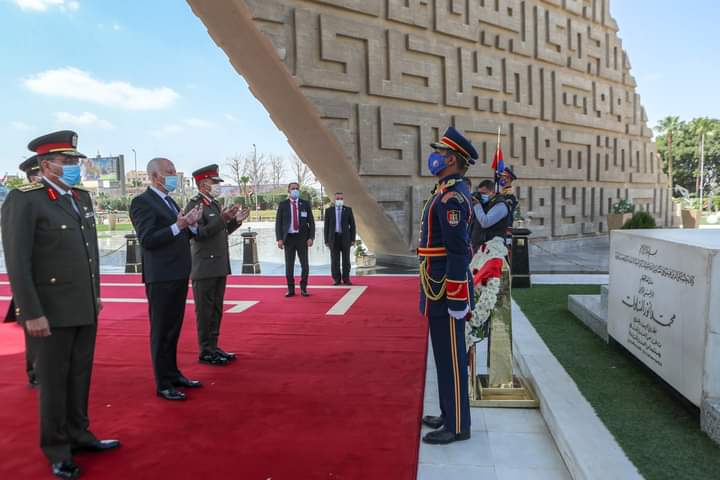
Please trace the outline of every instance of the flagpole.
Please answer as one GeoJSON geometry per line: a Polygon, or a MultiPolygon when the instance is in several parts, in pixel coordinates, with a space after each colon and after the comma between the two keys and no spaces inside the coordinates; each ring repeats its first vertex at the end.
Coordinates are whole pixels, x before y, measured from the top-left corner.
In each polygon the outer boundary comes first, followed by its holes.
{"type": "MultiPolygon", "coordinates": [[[[496,159],[499,155],[500,150],[501,132],[501,125],[498,125],[498,131],[497,140],[496,153],[495,152],[496,159]]],[[[496,168],[494,174],[496,194],[500,191],[499,178],[497,171],[497,169],[496,168]]]]}

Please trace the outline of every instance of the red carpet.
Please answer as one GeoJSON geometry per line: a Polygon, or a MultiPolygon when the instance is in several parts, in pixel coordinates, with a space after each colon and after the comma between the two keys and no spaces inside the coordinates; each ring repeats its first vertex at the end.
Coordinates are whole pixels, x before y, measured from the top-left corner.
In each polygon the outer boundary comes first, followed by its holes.
{"type": "MultiPolygon", "coordinates": [[[[417,312],[417,281],[409,277],[359,277],[355,284],[368,287],[344,315],[327,315],[348,292],[348,287],[312,288],[331,284],[328,278],[311,278],[310,297],[284,299],[283,277],[231,277],[230,285],[252,285],[260,288],[227,288],[227,301],[259,301],[241,313],[225,313],[220,346],[239,355],[237,362],[227,367],[212,367],[198,364],[193,304],[188,304],[179,351],[179,365],[186,377],[203,380],[205,388],[188,391],[189,401],[173,403],[155,397],[149,355],[147,307],[139,276],[104,275],[102,297],[136,301],[106,302],[100,321],[90,402],[91,429],[101,438],[120,438],[123,448],[103,454],[82,454],[75,457],[87,479],[221,478],[258,480],[351,479],[384,480],[415,479],[426,352],[426,323],[417,312]]],[[[52,477],[39,447],[36,392],[26,386],[22,332],[13,324],[0,325],[0,478],[31,479],[52,477]]],[[[5,276],[1,276],[0,294],[5,300],[10,294],[5,276]]],[[[1,300],[0,308],[4,314],[9,301],[1,300]]]]}

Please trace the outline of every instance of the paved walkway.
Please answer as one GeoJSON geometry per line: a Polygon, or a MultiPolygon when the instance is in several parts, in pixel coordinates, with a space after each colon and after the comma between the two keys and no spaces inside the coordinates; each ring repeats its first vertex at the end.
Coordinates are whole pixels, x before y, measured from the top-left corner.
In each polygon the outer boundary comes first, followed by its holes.
{"type": "MultiPolygon", "coordinates": [[[[417,480],[571,480],[569,474],[539,410],[519,409],[471,408],[472,434],[471,439],[445,446],[427,445],[421,442],[417,480]]],[[[436,374],[432,352],[428,352],[428,359],[424,406],[424,414],[439,414],[436,374]]],[[[484,348],[478,348],[478,358],[485,358],[484,348]]],[[[429,431],[428,427],[423,427],[422,435],[429,431]]],[[[485,341],[478,346],[485,346],[485,341]]]]}

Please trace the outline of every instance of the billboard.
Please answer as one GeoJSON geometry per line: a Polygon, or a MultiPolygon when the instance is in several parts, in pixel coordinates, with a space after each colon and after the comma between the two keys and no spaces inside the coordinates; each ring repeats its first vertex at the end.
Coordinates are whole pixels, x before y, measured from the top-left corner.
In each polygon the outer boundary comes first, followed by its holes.
{"type": "Polygon", "coordinates": [[[121,161],[121,157],[99,157],[82,159],[81,163],[82,181],[120,181],[121,161]]]}

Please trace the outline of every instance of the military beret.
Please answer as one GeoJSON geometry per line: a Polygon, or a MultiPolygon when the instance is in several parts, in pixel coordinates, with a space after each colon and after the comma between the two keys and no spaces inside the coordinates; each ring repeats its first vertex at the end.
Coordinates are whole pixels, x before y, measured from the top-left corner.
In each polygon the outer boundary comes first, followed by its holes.
{"type": "Polygon", "coordinates": [[[513,166],[507,165],[509,166],[506,166],[503,173],[507,173],[509,177],[513,180],[516,180],[517,178],[512,167],[513,166]]]}
{"type": "Polygon", "coordinates": [[[461,134],[458,130],[451,126],[445,132],[439,142],[435,142],[431,143],[431,147],[445,149],[449,149],[459,153],[465,158],[466,158],[471,165],[475,165],[475,161],[478,157],[478,154],[475,148],[471,142],[461,134]]]}
{"type": "Polygon", "coordinates": [[[77,146],[78,136],[76,132],[68,130],[63,130],[44,135],[35,139],[28,144],[28,149],[36,153],[36,155],[42,155],[50,153],[59,153],[70,156],[86,158],[85,155],[77,151],[77,146]]]}
{"type": "Polygon", "coordinates": [[[196,182],[206,179],[210,179],[216,183],[225,181],[219,176],[219,166],[216,164],[212,164],[194,171],[192,174],[196,182]]]}
{"type": "Polygon", "coordinates": [[[37,159],[37,154],[25,160],[20,164],[18,168],[22,171],[27,174],[31,174],[39,171],[40,169],[37,159]]]}

